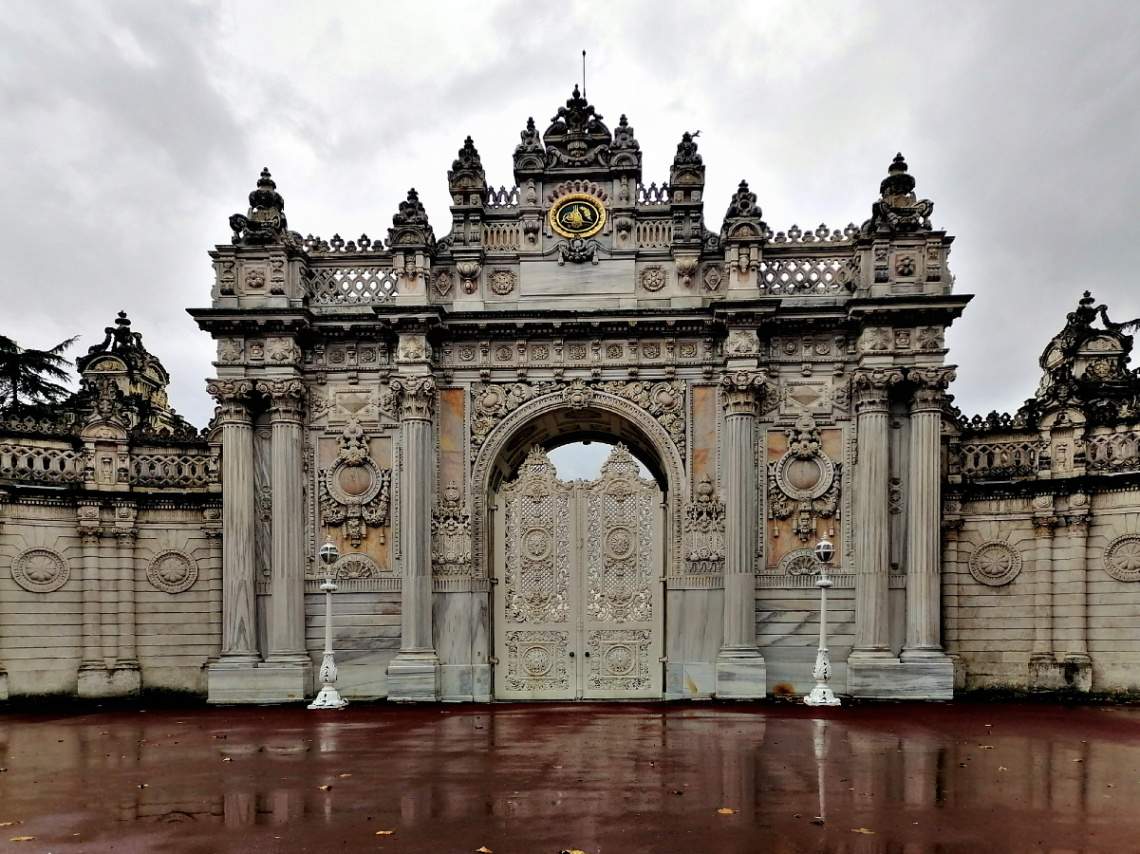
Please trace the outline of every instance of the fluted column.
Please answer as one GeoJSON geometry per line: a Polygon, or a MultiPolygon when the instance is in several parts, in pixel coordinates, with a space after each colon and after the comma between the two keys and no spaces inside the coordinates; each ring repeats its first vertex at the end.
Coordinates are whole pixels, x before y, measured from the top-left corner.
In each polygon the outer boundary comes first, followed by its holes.
{"type": "Polygon", "coordinates": [[[902,372],[894,369],[857,370],[852,380],[857,412],[857,462],[854,473],[855,489],[853,528],[855,535],[855,637],[851,659],[890,657],[888,597],[889,573],[889,388],[902,380],[902,372]]]}
{"type": "Polygon", "coordinates": [[[390,387],[398,403],[401,427],[402,465],[399,475],[400,503],[400,538],[403,564],[401,649],[389,668],[389,700],[433,700],[439,697],[439,660],[433,645],[430,511],[433,477],[433,420],[436,403],[436,383],[431,375],[399,376],[391,381],[390,387]]]}
{"type": "Polygon", "coordinates": [[[766,381],[766,373],[755,370],[739,370],[722,376],[721,388],[725,409],[722,465],[725,532],[723,643],[717,659],[717,695],[721,697],[742,697],[763,696],[765,687],[764,661],[756,644],[755,549],[758,521],[756,455],[756,427],[759,399],[766,381]]]}
{"type": "Polygon", "coordinates": [[[303,407],[306,388],[300,379],[281,379],[257,382],[257,390],[269,398],[271,427],[272,540],[271,605],[269,624],[269,651],[266,664],[311,666],[312,662],[305,648],[304,633],[304,579],[305,575],[304,532],[305,511],[303,497],[303,407]]]}
{"type": "Polygon", "coordinates": [[[222,643],[218,666],[251,666],[260,660],[257,645],[254,551],[255,494],[253,476],[253,431],[248,399],[253,390],[252,382],[245,380],[213,380],[208,383],[208,391],[218,402],[217,419],[222,435],[222,586],[222,643]]]}
{"type": "Polygon", "coordinates": [[[940,539],[941,529],[941,441],[942,407],[946,389],[955,376],[952,368],[934,367],[912,369],[907,376],[916,385],[911,410],[911,424],[908,497],[906,638],[902,658],[942,656],[940,615],[941,579],[940,539]]]}

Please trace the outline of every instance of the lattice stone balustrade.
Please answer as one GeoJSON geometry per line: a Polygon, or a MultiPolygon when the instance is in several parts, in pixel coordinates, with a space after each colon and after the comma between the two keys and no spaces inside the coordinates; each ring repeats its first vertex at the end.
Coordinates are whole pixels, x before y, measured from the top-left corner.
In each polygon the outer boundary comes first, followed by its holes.
{"type": "Polygon", "coordinates": [[[1114,471],[1131,470],[1140,467],[1140,433],[1134,431],[1099,435],[1088,438],[1086,449],[1087,468],[1091,471],[1114,471]]]}
{"type": "Polygon", "coordinates": [[[963,477],[972,480],[1035,475],[1038,470],[1040,456],[1045,447],[1040,441],[1030,440],[1013,440],[993,442],[972,442],[962,443],[958,451],[958,460],[963,477]]]}
{"type": "Polygon", "coordinates": [[[397,293],[397,277],[390,266],[363,266],[346,266],[312,267],[309,278],[310,294],[313,302],[317,304],[369,304],[391,302],[397,293]]]}
{"type": "Polygon", "coordinates": [[[140,486],[165,487],[203,488],[217,481],[216,468],[211,457],[202,455],[176,454],[142,454],[131,457],[131,483],[140,486]]]}
{"type": "Polygon", "coordinates": [[[857,284],[858,273],[851,258],[835,257],[816,258],[764,259],[759,262],[760,293],[775,295],[825,295],[838,294],[848,287],[857,284]]]}
{"type": "Polygon", "coordinates": [[[69,449],[46,448],[5,443],[0,445],[0,477],[4,478],[54,483],[76,482],[82,480],[83,464],[79,454],[69,449]]]}

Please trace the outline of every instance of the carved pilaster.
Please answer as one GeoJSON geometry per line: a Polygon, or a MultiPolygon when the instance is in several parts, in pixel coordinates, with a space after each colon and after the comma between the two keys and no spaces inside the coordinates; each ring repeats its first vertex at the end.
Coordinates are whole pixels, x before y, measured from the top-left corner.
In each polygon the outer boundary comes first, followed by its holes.
{"type": "Polygon", "coordinates": [[[102,634],[100,622],[100,590],[99,557],[100,539],[103,532],[100,515],[100,508],[98,502],[80,502],[77,508],[77,530],[81,541],[82,563],[82,618],[83,636],[81,670],[96,670],[105,668],[105,663],[102,659],[102,634]]]}
{"type": "MultiPolygon", "coordinates": [[[[1055,530],[1060,523],[1060,517],[1049,515],[1033,517],[1035,541],[1034,558],[1034,636],[1031,658],[1041,660],[1051,664],[1054,660],[1053,617],[1053,542],[1055,530]]],[[[1051,506],[1052,496],[1040,496],[1051,506]]]]}
{"type": "MultiPolygon", "coordinates": [[[[134,579],[135,571],[135,549],[138,531],[133,528],[117,527],[114,532],[118,549],[118,601],[117,605],[118,625],[117,668],[122,669],[139,670],[136,645],[136,608],[134,579]]],[[[134,508],[129,508],[133,518],[134,508]]]]}
{"type": "MultiPolygon", "coordinates": [[[[1088,647],[1087,558],[1087,542],[1091,516],[1088,511],[1088,496],[1081,494],[1070,496],[1070,506],[1074,512],[1066,516],[1069,587],[1072,601],[1066,621],[1067,635],[1065,646],[1065,661],[1086,666],[1089,662],[1088,647]]],[[[1091,686],[1083,686],[1083,690],[1088,690],[1091,686]]]]}

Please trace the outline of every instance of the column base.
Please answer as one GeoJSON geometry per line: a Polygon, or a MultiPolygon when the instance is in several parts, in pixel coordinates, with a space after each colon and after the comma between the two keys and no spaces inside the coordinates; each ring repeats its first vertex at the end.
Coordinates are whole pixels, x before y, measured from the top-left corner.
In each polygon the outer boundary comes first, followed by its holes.
{"type": "Polygon", "coordinates": [[[433,649],[425,650],[401,650],[389,665],[387,672],[388,700],[395,702],[434,702],[440,699],[441,666],[437,655],[433,649]]]}
{"type": "Polygon", "coordinates": [[[8,675],[6,671],[0,668],[0,701],[7,701],[9,697],[8,675]]]}
{"type": "Polygon", "coordinates": [[[95,665],[80,665],[78,676],[77,693],[79,697],[88,698],[102,698],[115,696],[116,692],[112,680],[112,671],[106,667],[95,665]]]}
{"type": "Polygon", "coordinates": [[[715,696],[719,699],[760,699],[766,695],[766,663],[756,647],[724,647],[720,650],[715,666],[715,696]]]}
{"type": "Polygon", "coordinates": [[[134,696],[141,693],[141,671],[137,662],[119,664],[111,670],[111,686],[116,696],[134,696]]]}
{"type": "Polygon", "coordinates": [[[313,681],[313,668],[311,660],[300,662],[266,662],[257,664],[224,658],[208,667],[208,691],[207,702],[211,704],[278,703],[302,702],[312,693],[313,681]]]}
{"type": "Polygon", "coordinates": [[[902,659],[876,653],[852,653],[848,660],[848,693],[856,698],[881,699],[953,700],[954,684],[954,662],[946,655],[924,650],[909,652],[902,659]]]}
{"type": "Polygon", "coordinates": [[[1059,662],[1051,655],[1035,655],[1029,661],[1028,686],[1030,691],[1089,693],[1092,687],[1092,665],[1089,656],[1071,655],[1059,662]]]}

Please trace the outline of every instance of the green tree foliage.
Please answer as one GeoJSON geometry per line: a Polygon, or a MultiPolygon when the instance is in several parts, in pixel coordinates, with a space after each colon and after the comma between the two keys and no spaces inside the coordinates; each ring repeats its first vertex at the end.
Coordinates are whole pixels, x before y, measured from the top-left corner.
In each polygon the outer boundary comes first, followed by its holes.
{"type": "Polygon", "coordinates": [[[20,407],[42,405],[57,402],[70,394],[70,390],[56,381],[69,379],[72,362],[61,355],[78,340],[78,335],[66,340],[47,350],[23,348],[13,339],[0,335],[0,409],[15,409],[20,407]]]}

